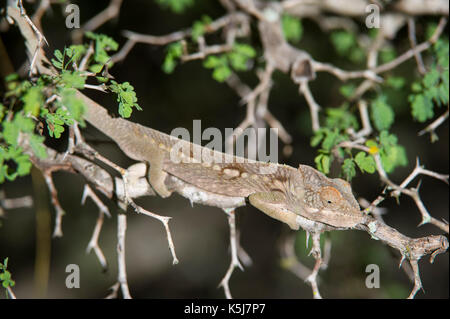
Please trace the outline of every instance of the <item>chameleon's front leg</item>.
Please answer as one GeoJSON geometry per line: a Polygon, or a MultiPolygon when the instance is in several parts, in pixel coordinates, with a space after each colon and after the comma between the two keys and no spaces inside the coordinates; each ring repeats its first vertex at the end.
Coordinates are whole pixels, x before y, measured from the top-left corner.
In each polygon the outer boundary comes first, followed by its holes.
{"type": "Polygon", "coordinates": [[[148,179],[151,185],[155,191],[159,195],[164,198],[166,198],[170,196],[172,192],[168,190],[165,184],[165,180],[168,175],[162,168],[163,167],[164,153],[160,152],[154,152],[150,161],[150,166],[148,179]]]}
{"type": "Polygon", "coordinates": [[[298,215],[294,213],[287,210],[283,204],[286,202],[286,198],[282,193],[278,192],[260,192],[249,195],[249,200],[252,205],[266,214],[271,217],[287,224],[291,229],[295,230],[299,230],[299,225],[296,220],[298,215]]]}

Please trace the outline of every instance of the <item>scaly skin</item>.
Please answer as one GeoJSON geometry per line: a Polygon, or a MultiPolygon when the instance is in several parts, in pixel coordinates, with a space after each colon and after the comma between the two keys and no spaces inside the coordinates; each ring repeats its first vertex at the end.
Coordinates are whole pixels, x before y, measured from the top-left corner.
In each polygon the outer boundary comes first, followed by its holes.
{"type": "Polygon", "coordinates": [[[299,229],[295,221],[296,215],[338,228],[352,228],[363,222],[365,217],[353,195],[350,185],[342,179],[330,179],[310,166],[300,165],[298,169],[285,165],[254,161],[214,151],[168,135],[121,118],[112,118],[105,109],[80,93],[79,97],[85,100],[89,106],[85,119],[116,142],[126,155],[135,160],[150,163],[149,180],[151,185],[160,196],[167,197],[172,193],[164,183],[167,176],[171,175],[200,190],[219,195],[233,197],[248,197],[251,204],[270,216],[286,223],[292,228],[299,229]],[[209,156],[209,160],[202,156],[209,156]]]}

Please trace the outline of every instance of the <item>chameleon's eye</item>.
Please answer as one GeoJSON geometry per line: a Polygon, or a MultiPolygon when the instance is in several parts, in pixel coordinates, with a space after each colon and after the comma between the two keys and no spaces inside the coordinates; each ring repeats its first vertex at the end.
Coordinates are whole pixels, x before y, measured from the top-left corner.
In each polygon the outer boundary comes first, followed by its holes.
{"type": "Polygon", "coordinates": [[[330,186],[326,186],[321,188],[320,193],[320,197],[324,203],[329,205],[338,203],[342,200],[342,196],[339,191],[335,188],[330,186]]]}

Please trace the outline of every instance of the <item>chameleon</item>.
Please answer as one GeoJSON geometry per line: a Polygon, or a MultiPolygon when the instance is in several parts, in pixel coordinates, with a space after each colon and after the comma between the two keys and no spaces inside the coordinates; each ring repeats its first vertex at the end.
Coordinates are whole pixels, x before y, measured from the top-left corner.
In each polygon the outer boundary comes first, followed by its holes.
{"type": "Polygon", "coordinates": [[[149,164],[148,181],[156,193],[164,198],[169,197],[175,190],[192,201],[219,207],[230,210],[244,205],[246,197],[250,204],[269,216],[285,223],[292,229],[299,229],[299,218],[320,223],[332,228],[353,228],[366,221],[367,215],[361,211],[348,182],[338,178],[329,178],[309,165],[301,165],[297,168],[282,164],[257,161],[215,151],[127,120],[109,115],[106,109],[84,95],[79,93],[79,98],[84,99],[88,107],[84,117],[86,121],[111,138],[121,149],[131,159],[149,164]],[[199,159],[194,154],[203,154],[199,159]]]}

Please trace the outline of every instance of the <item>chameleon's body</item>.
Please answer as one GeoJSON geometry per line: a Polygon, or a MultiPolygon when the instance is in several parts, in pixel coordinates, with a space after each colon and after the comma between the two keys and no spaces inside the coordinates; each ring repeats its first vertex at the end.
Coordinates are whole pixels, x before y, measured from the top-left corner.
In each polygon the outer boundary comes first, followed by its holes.
{"type": "MultiPolygon", "coordinates": [[[[346,181],[339,179],[330,179],[310,166],[300,165],[298,169],[284,165],[249,160],[214,151],[120,118],[112,118],[103,107],[90,100],[85,119],[116,142],[126,155],[135,160],[150,163],[149,181],[154,190],[162,197],[169,197],[173,190],[167,187],[167,177],[172,177],[184,184],[183,193],[194,192],[198,194],[217,195],[222,203],[222,208],[231,208],[242,206],[247,196],[252,205],[272,217],[288,224],[291,228],[298,229],[297,216],[335,227],[350,228],[362,223],[365,217],[354,197],[350,186],[346,181]],[[208,154],[212,160],[204,161],[197,154],[208,154]]],[[[84,99],[88,99],[84,96],[80,95],[84,99]]]]}

